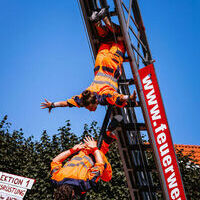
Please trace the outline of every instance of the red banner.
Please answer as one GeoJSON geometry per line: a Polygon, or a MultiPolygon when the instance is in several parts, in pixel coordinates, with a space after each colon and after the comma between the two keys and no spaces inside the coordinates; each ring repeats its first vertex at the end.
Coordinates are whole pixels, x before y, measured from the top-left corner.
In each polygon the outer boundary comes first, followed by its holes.
{"type": "Polygon", "coordinates": [[[178,166],[170,132],[165,112],[160,92],[153,64],[152,64],[143,68],[138,71],[139,73],[143,89],[143,93],[145,98],[146,104],[148,111],[149,117],[151,121],[151,124],[154,135],[154,140],[156,143],[157,150],[159,155],[161,165],[165,180],[166,185],[168,190],[169,198],[172,200],[186,200],[186,198],[182,181],[178,166]]]}

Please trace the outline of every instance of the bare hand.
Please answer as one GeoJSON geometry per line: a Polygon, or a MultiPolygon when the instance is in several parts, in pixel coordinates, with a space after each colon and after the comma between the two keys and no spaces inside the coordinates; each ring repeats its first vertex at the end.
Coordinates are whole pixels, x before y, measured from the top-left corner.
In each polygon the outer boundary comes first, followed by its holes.
{"type": "Polygon", "coordinates": [[[85,143],[84,145],[82,142],[76,145],[72,148],[74,152],[75,150],[75,152],[79,151],[85,147],[85,143]]]}
{"type": "Polygon", "coordinates": [[[84,141],[86,146],[91,149],[95,148],[96,146],[97,148],[97,143],[93,138],[88,136],[89,137],[85,137],[84,141]]]}
{"type": "Polygon", "coordinates": [[[132,95],[130,95],[130,100],[135,102],[135,106],[138,106],[138,103],[136,99],[137,97],[136,91],[135,89],[132,95]]]}
{"type": "Polygon", "coordinates": [[[52,103],[53,102],[51,102],[46,99],[44,100],[46,101],[41,103],[41,108],[43,109],[48,108],[49,110],[49,114],[51,112],[52,106],[51,108],[52,103]]]}

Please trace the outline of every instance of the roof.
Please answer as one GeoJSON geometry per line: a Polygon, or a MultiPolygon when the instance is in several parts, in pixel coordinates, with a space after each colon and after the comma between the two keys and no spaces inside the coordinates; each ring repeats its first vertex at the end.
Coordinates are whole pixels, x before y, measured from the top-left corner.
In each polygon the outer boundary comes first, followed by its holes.
{"type": "Polygon", "coordinates": [[[183,152],[182,150],[183,155],[187,155],[191,153],[192,150],[194,152],[192,158],[196,160],[197,160],[197,164],[199,164],[200,166],[200,145],[188,145],[178,144],[173,145],[175,146],[175,149],[179,150],[183,149],[183,152]]]}

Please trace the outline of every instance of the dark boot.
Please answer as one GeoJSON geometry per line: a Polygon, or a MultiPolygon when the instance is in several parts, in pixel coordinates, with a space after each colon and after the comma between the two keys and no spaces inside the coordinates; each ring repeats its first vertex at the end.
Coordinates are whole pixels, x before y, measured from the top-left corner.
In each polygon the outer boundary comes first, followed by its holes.
{"type": "Polygon", "coordinates": [[[112,119],[109,125],[108,126],[108,130],[112,132],[113,131],[118,127],[120,126],[118,125],[122,122],[123,118],[122,115],[115,115],[112,119]]]}
{"type": "Polygon", "coordinates": [[[122,122],[123,118],[121,115],[116,115],[116,117],[115,115],[108,126],[108,130],[107,128],[106,134],[103,139],[107,144],[110,144],[116,140],[117,140],[117,138],[115,134],[116,129],[119,127],[121,122],[122,122]]]}

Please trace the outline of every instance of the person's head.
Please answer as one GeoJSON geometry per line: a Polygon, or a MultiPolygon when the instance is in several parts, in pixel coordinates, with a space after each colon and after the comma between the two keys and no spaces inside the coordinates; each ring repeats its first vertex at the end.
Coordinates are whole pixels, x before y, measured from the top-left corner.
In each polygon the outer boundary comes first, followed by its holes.
{"type": "Polygon", "coordinates": [[[94,94],[95,93],[88,90],[86,90],[82,92],[82,100],[81,104],[83,105],[80,105],[86,108],[91,111],[95,111],[98,105],[98,100],[97,102],[96,95],[94,94]]]}
{"type": "Polygon", "coordinates": [[[54,194],[54,199],[57,200],[71,200],[76,199],[75,195],[75,191],[74,190],[71,186],[67,184],[63,184],[63,185],[58,186],[55,191],[54,194]]]}

